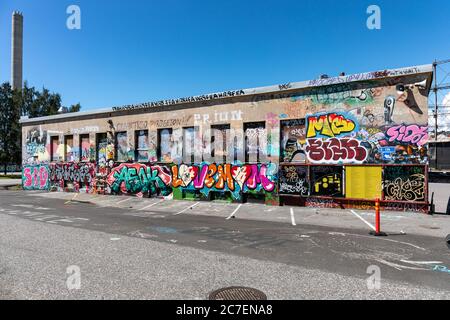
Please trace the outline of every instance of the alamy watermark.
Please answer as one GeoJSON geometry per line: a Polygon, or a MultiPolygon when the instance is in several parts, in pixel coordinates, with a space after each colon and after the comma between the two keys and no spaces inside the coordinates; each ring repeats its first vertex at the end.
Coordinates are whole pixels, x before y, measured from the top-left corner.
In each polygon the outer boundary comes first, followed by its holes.
{"type": "Polygon", "coordinates": [[[81,270],[79,266],[73,265],[71,266],[70,266],[66,269],[66,273],[69,275],[66,281],[66,285],[69,291],[70,290],[80,290],[81,288],[81,270]]]}
{"type": "Polygon", "coordinates": [[[381,270],[378,266],[374,265],[370,265],[367,269],[366,273],[372,275],[366,279],[368,289],[371,290],[377,290],[381,289],[381,270]]]}
{"type": "Polygon", "coordinates": [[[66,12],[69,16],[66,21],[66,25],[69,30],[80,30],[81,28],[81,10],[79,6],[77,5],[71,5],[67,7],[66,12]]]}
{"type": "Polygon", "coordinates": [[[366,23],[368,29],[371,30],[380,30],[381,28],[381,10],[379,6],[377,5],[370,5],[367,9],[367,14],[369,14],[369,16],[366,23]]]}

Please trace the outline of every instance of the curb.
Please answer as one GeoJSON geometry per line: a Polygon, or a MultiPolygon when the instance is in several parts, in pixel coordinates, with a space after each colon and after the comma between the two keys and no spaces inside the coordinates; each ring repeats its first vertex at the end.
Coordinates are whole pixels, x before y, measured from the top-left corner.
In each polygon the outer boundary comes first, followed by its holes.
{"type": "Polygon", "coordinates": [[[9,188],[16,187],[21,187],[21,185],[19,184],[14,184],[12,185],[0,185],[0,190],[8,190],[9,188]]]}

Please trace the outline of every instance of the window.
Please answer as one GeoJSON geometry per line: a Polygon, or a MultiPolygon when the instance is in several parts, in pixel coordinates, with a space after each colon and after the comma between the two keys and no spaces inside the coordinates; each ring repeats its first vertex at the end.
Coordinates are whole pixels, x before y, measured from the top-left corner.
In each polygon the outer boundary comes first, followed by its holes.
{"type": "Polygon", "coordinates": [[[187,128],[183,128],[183,161],[187,163],[193,163],[195,162],[194,157],[194,153],[195,133],[195,128],[193,127],[189,127],[187,128]]]}
{"type": "Polygon", "coordinates": [[[306,123],[305,119],[295,119],[291,120],[285,120],[280,122],[281,130],[281,155],[280,162],[293,162],[306,163],[306,155],[304,150],[304,146],[306,142],[306,123]]]}
{"type": "Polygon", "coordinates": [[[136,148],[135,146],[136,152],[136,158],[138,162],[148,162],[149,160],[149,135],[148,130],[138,130],[140,131],[135,131],[135,140],[136,148]]]}
{"type": "Polygon", "coordinates": [[[80,135],[80,159],[83,163],[84,162],[90,161],[90,143],[89,134],[84,134],[86,135],[80,135]]]}
{"type": "Polygon", "coordinates": [[[229,124],[226,124],[222,125],[215,125],[211,126],[212,131],[211,132],[211,156],[214,160],[217,155],[217,160],[215,161],[220,163],[220,161],[216,161],[220,159],[222,163],[226,163],[227,159],[227,154],[228,150],[227,146],[228,144],[228,140],[227,142],[228,136],[227,131],[231,129],[229,124]],[[216,140],[215,133],[216,135],[216,130],[220,131],[222,134],[222,143],[223,143],[222,147],[216,150],[216,146],[215,144],[216,140]]]}
{"type": "Polygon", "coordinates": [[[115,145],[116,155],[116,161],[120,162],[124,162],[128,160],[128,147],[127,132],[120,132],[116,133],[115,145]]]}
{"type": "Polygon", "coordinates": [[[267,144],[267,140],[265,126],[265,122],[256,122],[252,123],[244,123],[245,141],[245,161],[248,163],[262,162],[266,155],[267,144]]]}
{"type": "Polygon", "coordinates": [[[51,161],[61,161],[60,156],[58,151],[59,147],[59,138],[58,136],[54,136],[50,138],[51,157],[51,161]]]}
{"type": "Polygon", "coordinates": [[[169,129],[162,129],[158,130],[158,146],[157,150],[158,156],[159,161],[164,162],[172,162],[172,154],[171,156],[172,148],[172,130],[171,128],[169,129]]]}
{"type": "Polygon", "coordinates": [[[106,164],[106,162],[108,158],[108,153],[107,155],[108,149],[108,143],[107,134],[105,133],[97,133],[96,136],[96,158],[98,163],[101,164],[106,164]]]}
{"type": "Polygon", "coordinates": [[[73,135],[69,135],[71,136],[65,136],[64,153],[66,162],[71,162],[75,161],[73,149],[73,135]]]}

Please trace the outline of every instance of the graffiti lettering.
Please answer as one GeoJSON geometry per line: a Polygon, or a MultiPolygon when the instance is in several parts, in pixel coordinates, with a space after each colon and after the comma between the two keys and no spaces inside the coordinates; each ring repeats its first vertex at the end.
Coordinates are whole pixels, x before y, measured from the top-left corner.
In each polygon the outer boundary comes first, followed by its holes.
{"type": "Polygon", "coordinates": [[[25,166],[23,169],[22,180],[23,190],[49,190],[49,169],[47,165],[37,165],[35,166],[25,166]]]}
{"type": "Polygon", "coordinates": [[[309,139],[307,142],[306,152],[309,160],[313,163],[325,163],[325,162],[334,164],[345,163],[362,163],[368,158],[368,151],[362,146],[358,140],[354,139],[341,139],[333,138],[325,141],[318,139],[309,139]]]}
{"type": "Polygon", "coordinates": [[[389,128],[386,132],[390,142],[398,141],[396,142],[415,144],[421,146],[428,142],[428,126],[408,125],[410,126],[403,125],[400,125],[389,128]]]}
{"type": "Polygon", "coordinates": [[[309,185],[307,177],[307,173],[308,169],[304,166],[283,166],[280,171],[280,194],[295,194],[303,196],[309,196],[309,185]]]}
{"type": "Polygon", "coordinates": [[[85,187],[86,194],[90,192],[95,175],[95,165],[91,163],[51,163],[50,166],[50,178],[52,185],[52,189],[55,189],[59,191],[65,191],[67,188],[72,189],[76,192],[80,192],[81,188],[85,187]],[[72,187],[68,186],[72,184],[72,187]]]}
{"type": "Polygon", "coordinates": [[[388,180],[383,182],[383,187],[385,195],[385,200],[408,201],[425,201],[425,176],[422,174],[415,174],[406,179],[403,177],[396,178],[395,180],[388,180]]]}
{"type": "Polygon", "coordinates": [[[234,166],[230,164],[204,164],[200,165],[188,166],[184,164],[172,167],[172,185],[175,189],[180,187],[195,190],[200,190],[203,194],[208,195],[210,191],[228,191],[232,193],[235,198],[240,199],[240,193],[253,190],[258,191],[265,191],[270,192],[274,191],[276,184],[277,167],[275,164],[261,165],[248,165],[234,166]]]}
{"type": "Polygon", "coordinates": [[[334,113],[324,115],[308,117],[307,120],[308,127],[307,132],[307,138],[315,138],[319,136],[330,137],[337,137],[341,135],[346,133],[350,133],[357,128],[356,122],[352,120],[346,118],[345,116],[334,113]]]}
{"type": "Polygon", "coordinates": [[[139,197],[148,196],[159,196],[168,197],[172,192],[171,183],[172,179],[170,174],[170,170],[166,167],[157,165],[153,166],[142,164],[132,164],[124,163],[112,169],[107,178],[107,183],[110,187],[112,193],[116,194],[135,195],[139,197]]]}

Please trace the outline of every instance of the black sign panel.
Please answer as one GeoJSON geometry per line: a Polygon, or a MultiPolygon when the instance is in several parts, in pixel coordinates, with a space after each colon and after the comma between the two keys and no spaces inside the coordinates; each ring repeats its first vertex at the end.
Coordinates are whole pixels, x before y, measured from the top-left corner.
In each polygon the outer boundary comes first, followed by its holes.
{"type": "Polygon", "coordinates": [[[389,166],[384,168],[383,173],[383,186],[384,200],[402,201],[425,202],[425,168],[422,166],[400,166],[389,166]]]}
{"type": "Polygon", "coordinates": [[[311,166],[311,195],[322,196],[343,197],[343,166],[311,166]]]}
{"type": "Polygon", "coordinates": [[[309,196],[308,166],[282,166],[280,170],[280,186],[279,193],[282,194],[298,195],[303,196],[309,196]]]}

